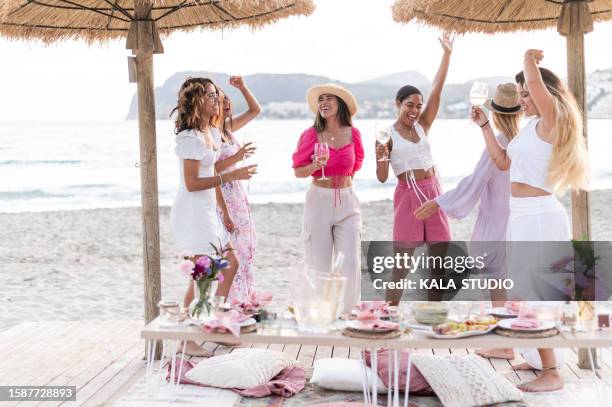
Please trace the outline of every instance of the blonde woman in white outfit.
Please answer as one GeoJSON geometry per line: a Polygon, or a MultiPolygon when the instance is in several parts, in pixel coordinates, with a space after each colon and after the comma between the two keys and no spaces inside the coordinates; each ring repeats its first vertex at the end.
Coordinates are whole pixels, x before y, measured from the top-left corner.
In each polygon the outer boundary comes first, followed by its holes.
{"type": "MultiPolygon", "coordinates": [[[[217,205],[224,205],[220,188],[223,183],[237,180],[250,179],[255,172],[255,165],[239,168],[222,175],[216,175],[214,165],[220,155],[221,135],[217,128],[220,115],[219,94],[218,89],[209,78],[190,78],[184,82],[180,89],[178,103],[175,109],[177,116],[175,123],[176,143],[175,152],[179,159],[180,184],[171,211],[171,225],[177,250],[191,253],[193,262],[203,255],[215,252],[210,243],[230,248],[229,240],[217,214],[217,205]]],[[[228,268],[223,271],[224,281],[219,284],[216,294],[226,297],[229,291],[235,274],[238,268],[238,261],[233,251],[228,251],[226,256],[230,264],[228,268]]],[[[192,355],[205,356],[205,351],[193,342],[188,342],[186,350],[192,355]]],[[[193,281],[190,281],[184,300],[185,306],[189,306],[194,297],[193,281]]]]}
{"type": "MultiPolygon", "coordinates": [[[[543,58],[543,50],[527,50],[524,59],[524,70],[516,76],[517,88],[520,96],[519,100],[527,116],[535,116],[509,144],[505,151],[497,143],[486,116],[478,107],[473,109],[474,120],[482,127],[488,150],[493,160],[501,170],[509,169],[511,186],[510,211],[507,234],[507,241],[569,241],[571,237],[569,219],[565,210],[553,193],[561,193],[569,189],[578,190],[587,188],[588,176],[586,145],[583,136],[582,115],[573,96],[557,76],[549,70],[537,66],[543,58]]],[[[533,392],[550,391],[562,388],[564,383],[557,369],[557,358],[553,349],[538,349],[541,361],[525,353],[529,366],[520,365],[515,368],[540,368],[543,372],[535,380],[519,385],[520,390],[533,392]]],[[[515,260],[518,256],[510,256],[510,268],[515,260]]]]}

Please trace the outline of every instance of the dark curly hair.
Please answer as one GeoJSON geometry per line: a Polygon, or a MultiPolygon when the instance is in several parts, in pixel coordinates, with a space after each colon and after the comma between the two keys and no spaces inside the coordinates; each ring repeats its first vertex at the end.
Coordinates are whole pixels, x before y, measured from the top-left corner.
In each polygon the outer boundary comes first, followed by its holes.
{"type": "Polygon", "coordinates": [[[181,86],[179,91],[177,105],[170,114],[171,116],[177,111],[177,116],[175,120],[175,135],[185,130],[198,129],[207,126],[219,127],[220,115],[206,118],[201,116],[201,113],[205,99],[206,91],[206,85],[211,84],[219,94],[219,89],[210,78],[188,78],[181,86]]]}

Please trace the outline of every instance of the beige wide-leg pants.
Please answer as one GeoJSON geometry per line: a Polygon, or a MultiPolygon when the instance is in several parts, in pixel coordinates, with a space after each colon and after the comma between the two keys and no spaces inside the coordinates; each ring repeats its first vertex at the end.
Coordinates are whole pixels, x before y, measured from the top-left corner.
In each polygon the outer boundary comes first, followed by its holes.
{"type": "Polygon", "coordinates": [[[335,253],[342,252],[345,257],[341,270],[342,275],[347,279],[346,288],[343,301],[343,312],[350,312],[360,298],[361,283],[360,268],[360,252],[361,222],[360,203],[352,188],[341,188],[337,189],[323,188],[312,185],[307,193],[304,208],[303,235],[305,254],[305,266],[323,273],[330,273],[335,253]]]}

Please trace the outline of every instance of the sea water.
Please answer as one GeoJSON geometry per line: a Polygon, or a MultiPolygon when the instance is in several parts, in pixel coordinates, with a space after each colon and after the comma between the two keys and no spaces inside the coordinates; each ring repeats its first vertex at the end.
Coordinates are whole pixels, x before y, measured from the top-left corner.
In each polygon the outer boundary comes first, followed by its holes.
{"type": "MultiPolygon", "coordinates": [[[[39,211],[66,209],[140,206],[140,181],[138,129],[137,121],[97,122],[0,122],[0,212],[39,211]]],[[[244,186],[248,188],[250,201],[256,203],[279,202],[302,202],[310,180],[294,178],[291,157],[301,132],[313,123],[309,120],[255,120],[236,133],[237,139],[253,141],[257,147],[256,154],[245,162],[258,164],[258,174],[244,186]]],[[[454,187],[460,179],[472,172],[485,146],[480,128],[466,120],[436,120],[430,132],[434,160],[437,165],[444,190],[454,187]]],[[[374,146],[376,128],[392,122],[388,120],[355,120],[355,126],[361,130],[365,151],[365,159],[362,168],[355,177],[355,188],[362,202],[383,199],[392,199],[396,181],[392,175],[384,185],[376,180],[374,146]]],[[[612,189],[612,161],[608,156],[612,148],[612,140],[609,136],[612,120],[593,120],[588,123],[592,189],[612,189]]],[[[171,205],[178,185],[178,160],[174,153],[173,123],[169,121],[157,121],[157,139],[159,199],[160,205],[171,205]]]]}

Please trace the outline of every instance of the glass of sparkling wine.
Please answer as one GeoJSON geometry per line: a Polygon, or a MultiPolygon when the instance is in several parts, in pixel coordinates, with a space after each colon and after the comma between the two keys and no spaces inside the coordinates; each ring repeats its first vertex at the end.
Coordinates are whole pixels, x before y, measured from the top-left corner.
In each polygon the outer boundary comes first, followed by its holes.
{"type": "Polygon", "coordinates": [[[486,83],[478,82],[474,82],[471,88],[469,96],[470,104],[473,106],[482,106],[486,101],[488,97],[488,86],[486,83]]]}
{"type": "MultiPolygon", "coordinates": [[[[248,143],[253,141],[251,136],[247,133],[242,134],[242,142],[243,143],[238,146],[241,147],[248,143]]],[[[241,166],[245,166],[249,164],[247,161],[250,158],[245,155],[242,160],[241,165],[241,166]]],[[[250,180],[251,179],[247,180],[247,193],[250,193],[250,180]]]]}
{"type": "MultiPolygon", "coordinates": [[[[387,145],[389,142],[391,138],[390,129],[386,126],[379,126],[377,125],[375,129],[375,134],[377,142],[381,144],[382,145],[387,145]]],[[[383,161],[389,161],[389,159],[386,155],[377,161],[385,162],[383,161]]]]}
{"type": "MultiPolygon", "coordinates": [[[[315,146],[314,152],[316,159],[328,159],[329,157],[329,148],[328,143],[316,143],[315,146]]],[[[327,180],[330,178],[325,177],[324,169],[325,165],[321,168],[322,172],[322,176],[319,180],[327,180]]]]}

